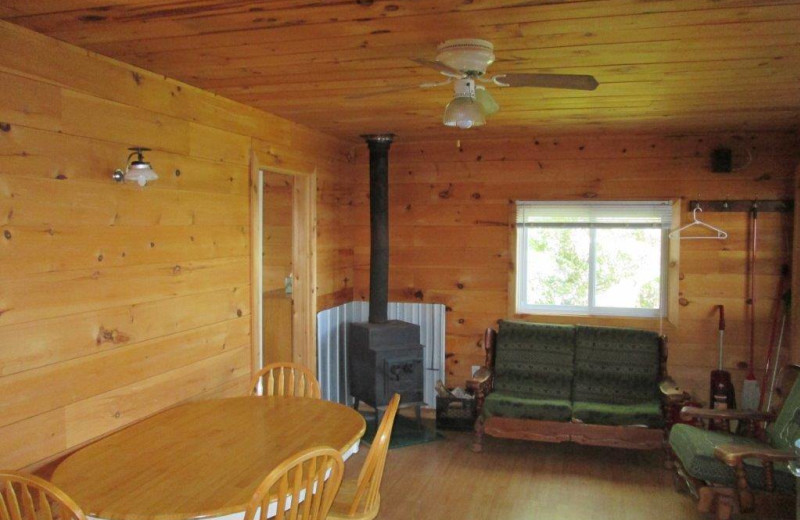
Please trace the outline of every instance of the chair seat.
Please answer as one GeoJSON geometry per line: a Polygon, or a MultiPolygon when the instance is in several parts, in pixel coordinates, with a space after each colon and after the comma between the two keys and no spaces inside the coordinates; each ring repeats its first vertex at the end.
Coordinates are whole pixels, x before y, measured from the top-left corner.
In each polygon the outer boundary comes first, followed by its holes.
{"type": "MultiPolygon", "coordinates": [[[[671,430],[669,438],[669,444],[687,472],[693,477],[703,481],[730,486],[735,486],[735,473],[731,468],[714,456],[714,449],[718,446],[726,444],[745,445],[764,447],[771,447],[757,440],[716,431],[708,431],[684,424],[676,424],[671,430]]],[[[764,470],[756,459],[745,460],[745,471],[748,484],[752,489],[764,490],[765,486],[764,470]]],[[[777,490],[790,493],[794,490],[795,481],[786,464],[774,464],[774,482],[777,490]]]]}
{"type": "Polygon", "coordinates": [[[351,520],[371,520],[377,517],[380,507],[380,494],[378,497],[373,508],[368,511],[358,511],[352,516],[348,514],[349,509],[354,499],[357,489],[357,479],[349,479],[343,481],[335,498],[327,517],[328,519],[351,520]]]}
{"type": "Polygon", "coordinates": [[[492,392],[486,399],[484,403],[483,412],[486,417],[497,416],[515,418],[565,422],[570,420],[572,415],[572,407],[569,400],[553,399],[541,399],[517,396],[500,392],[492,392]]]}
{"type": "Polygon", "coordinates": [[[585,423],[615,426],[645,426],[653,428],[659,428],[663,426],[663,418],[659,401],[654,400],[635,404],[614,404],[577,401],[573,403],[573,417],[585,423]]]}

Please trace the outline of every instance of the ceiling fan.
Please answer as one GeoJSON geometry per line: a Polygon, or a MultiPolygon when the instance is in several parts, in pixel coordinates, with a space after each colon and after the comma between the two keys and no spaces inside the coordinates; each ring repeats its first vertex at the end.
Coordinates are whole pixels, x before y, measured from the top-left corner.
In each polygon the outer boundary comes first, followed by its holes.
{"type": "Polygon", "coordinates": [[[493,43],[479,39],[454,39],[446,41],[438,46],[435,61],[415,58],[414,62],[438,71],[447,77],[445,81],[420,84],[419,88],[430,88],[454,83],[454,96],[445,109],[443,120],[444,125],[465,128],[483,125],[485,121],[485,116],[493,114],[499,110],[499,106],[484,85],[490,83],[500,87],[536,87],[592,91],[597,88],[598,82],[592,75],[583,75],[522,73],[497,74],[489,78],[485,77],[487,67],[495,61],[493,43]]]}

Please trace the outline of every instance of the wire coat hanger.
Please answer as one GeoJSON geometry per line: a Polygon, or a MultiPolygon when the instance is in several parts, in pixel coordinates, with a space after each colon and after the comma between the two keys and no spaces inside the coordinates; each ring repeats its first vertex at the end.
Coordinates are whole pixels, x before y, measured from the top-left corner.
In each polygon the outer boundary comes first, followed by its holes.
{"type": "Polygon", "coordinates": [[[697,218],[697,211],[703,212],[698,203],[692,211],[693,221],[688,224],[670,232],[668,236],[671,239],[678,235],[680,240],[701,240],[705,239],[710,240],[722,240],[727,238],[728,234],[724,231],[702,221],[697,218]],[[687,229],[695,226],[699,226],[712,231],[716,233],[716,235],[706,236],[690,236],[686,237],[680,236],[681,232],[687,229]]]}

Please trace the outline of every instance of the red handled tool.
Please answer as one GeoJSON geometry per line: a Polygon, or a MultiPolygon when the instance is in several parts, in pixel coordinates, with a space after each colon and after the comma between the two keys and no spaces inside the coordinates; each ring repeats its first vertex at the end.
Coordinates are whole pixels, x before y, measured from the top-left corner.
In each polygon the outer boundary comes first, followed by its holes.
{"type": "MultiPolygon", "coordinates": [[[[731,376],[729,372],[723,369],[725,320],[724,313],[724,305],[718,305],[719,315],[718,340],[718,369],[711,372],[710,377],[710,407],[716,409],[733,409],[736,407],[734,387],[731,380],[731,376]]],[[[711,424],[712,428],[716,425],[711,424]]]]}

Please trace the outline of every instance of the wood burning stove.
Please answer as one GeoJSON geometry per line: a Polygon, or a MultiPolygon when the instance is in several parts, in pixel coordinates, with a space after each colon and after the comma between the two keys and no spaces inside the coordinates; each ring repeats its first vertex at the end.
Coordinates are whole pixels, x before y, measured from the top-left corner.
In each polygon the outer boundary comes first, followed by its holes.
{"type": "Polygon", "coordinates": [[[419,342],[419,326],[398,320],[392,320],[381,324],[355,323],[350,326],[350,343],[348,351],[350,371],[350,392],[353,397],[373,407],[386,406],[394,393],[400,393],[403,404],[423,402],[423,347],[419,342]]]}
{"type": "Polygon", "coordinates": [[[375,408],[387,405],[394,393],[400,393],[402,404],[421,404],[423,400],[423,347],[420,343],[420,331],[418,325],[396,320],[388,320],[389,229],[388,224],[388,152],[393,138],[392,134],[364,136],[370,150],[370,296],[369,319],[368,323],[354,323],[350,325],[348,352],[348,372],[350,393],[355,399],[355,407],[361,401],[375,408]]]}

